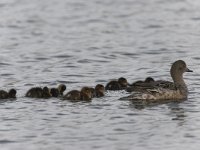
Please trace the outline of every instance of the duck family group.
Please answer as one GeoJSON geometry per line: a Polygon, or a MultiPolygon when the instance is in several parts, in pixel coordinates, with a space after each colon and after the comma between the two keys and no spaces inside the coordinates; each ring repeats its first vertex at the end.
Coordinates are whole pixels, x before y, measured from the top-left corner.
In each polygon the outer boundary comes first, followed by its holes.
{"type": "MultiPolygon", "coordinates": [[[[173,82],[168,81],[160,80],[155,81],[152,77],[148,77],[143,81],[137,81],[131,84],[128,83],[126,78],[121,77],[117,80],[113,80],[107,83],[105,87],[101,84],[97,84],[94,88],[86,86],[81,88],[81,90],[72,90],[64,94],[66,87],[64,84],[60,84],[57,88],[48,88],[47,86],[43,87],[34,87],[28,90],[25,96],[32,98],[42,98],[59,97],[64,100],[79,101],[91,101],[95,97],[101,97],[105,95],[105,91],[110,90],[125,90],[128,92],[134,92],[127,97],[124,97],[120,99],[139,100],[149,100],[153,101],[157,100],[178,99],[183,99],[187,98],[188,90],[186,85],[183,79],[183,72],[193,72],[187,68],[186,63],[182,60],[178,60],[173,63],[171,67],[170,72],[173,82]]],[[[7,92],[3,90],[0,90],[0,99],[15,98],[17,93],[15,89],[11,89],[7,92]]]]}
{"type": "MultiPolygon", "coordinates": [[[[102,97],[105,95],[105,91],[110,90],[114,91],[119,90],[126,90],[129,92],[131,92],[133,88],[141,83],[149,83],[154,81],[153,78],[149,77],[144,81],[137,81],[132,84],[130,84],[128,83],[126,78],[121,77],[117,80],[113,80],[107,83],[106,86],[105,86],[101,84],[98,84],[94,87],[95,88],[86,86],[82,87],[80,91],[78,90],[72,90],[64,94],[64,92],[66,89],[66,85],[62,84],[59,84],[57,88],[48,88],[47,86],[43,87],[34,87],[30,89],[26,92],[25,97],[36,98],[45,98],[58,97],[64,100],[81,101],[79,100],[88,101],[92,100],[92,98],[97,97],[102,97]]],[[[14,89],[10,89],[8,92],[3,90],[0,90],[0,99],[15,98],[16,98],[16,93],[18,92],[14,89]]]]}

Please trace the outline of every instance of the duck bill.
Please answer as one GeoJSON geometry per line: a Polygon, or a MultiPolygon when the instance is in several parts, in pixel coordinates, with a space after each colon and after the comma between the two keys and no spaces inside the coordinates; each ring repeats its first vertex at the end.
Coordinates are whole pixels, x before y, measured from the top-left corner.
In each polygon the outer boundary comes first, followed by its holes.
{"type": "Polygon", "coordinates": [[[186,71],[187,72],[193,72],[193,71],[187,68],[186,71]]]}

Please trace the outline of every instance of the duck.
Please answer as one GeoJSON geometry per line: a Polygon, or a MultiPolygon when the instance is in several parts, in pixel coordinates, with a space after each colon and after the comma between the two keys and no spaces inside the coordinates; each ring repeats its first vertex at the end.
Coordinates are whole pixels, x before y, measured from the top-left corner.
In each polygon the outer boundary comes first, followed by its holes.
{"type": "Polygon", "coordinates": [[[172,65],[170,70],[170,74],[172,78],[173,82],[169,81],[160,80],[149,83],[145,83],[141,84],[141,89],[135,92],[133,92],[130,96],[119,98],[123,100],[126,99],[131,100],[139,102],[146,102],[144,103],[153,102],[158,102],[168,100],[175,100],[179,101],[182,100],[186,100],[188,95],[188,89],[185,83],[183,78],[183,74],[186,72],[194,72],[188,68],[186,64],[183,60],[176,60],[172,65]]]}
{"type": "Polygon", "coordinates": [[[91,87],[90,86],[90,90],[92,94],[92,97],[96,97],[95,90],[95,88],[91,87]]]}
{"type": "Polygon", "coordinates": [[[105,91],[105,87],[101,84],[97,84],[95,87],[95,97],[103,97],[105,94],[104,95],[105,91]]]}
{"type": "Polygon", "coordinates": [[[106,84],[108,85],[105,86],[105,90],[123,90],[127,88],[128,84],[127,79],[123,77],[121,77],[117,80],[113,80],[106,84]]]}
{"type": "Polygon", "coordinates": [[[80,90],[72,90],[68,92],[68,93],[64,95],[62,99],[64,100],[79,101],[91,101],[92,99],[92,92],[90,87],[81,87],[83,88],[79,91],[80,90]]]}
{"type": "Polygon", "coordinates": [[[127,79],[123,77],[120,77],[118,80],[119,85],[120,84],[121,89],[126,89],[128,85],[127,79]]]}
{"type": "Polygon", "coordinates": [[[154,77],[147,77],[144,82],[146,83],[150,83],[156,81],[152,78],[154,77]]]}
{"type": "Polygon", "coordinates": [[[156,81],[152,78],[154,77],[147,77],[144,81],[140,80],[136,81],[131,84],[129,84],[129,85],[126,89],[127,92],[130,92],[135,91],[139,89],[140,89],[140,87],[144,84],[155,82],[156,81]]]}
{"type": "Polygon", "coordinates": [[[66,85],[62,84],[59,84],[58,89],[60,96],[63,96],[63,94],[66,89],[66,85]]]}
{"type": "Polygon", "coordinates": [[[52,97],[52,96],[48,87],[46,85],[43,89],[42,97],[44,98],[48,98],[52,97]]]}
{"type": "Polygon", "coordinates": [[[80,92],[81,92],[81,100],[86,101],[91,101],[92,99],[92,95],[93,97],[92,92],[90,87],[83,87],[80,92]]]}
{"type": "Polygon", "coordinates": [[[54,97],[59,97],[60,95],[59,90],[56,88],[51,88],[50,91],[51,96],[54,97]]]}
{"type": "Polygon", "coordinates": [[[28,90],[25,96],[27,97],[34,98],[50,98],[52,96],[48,87],[46,86],[42,88],[40,87],[34,87],[28,90]]]}
{"type": "Polygon", "coordinates": [[[16,93],[18,92],[14,89],[10,89],[8,92],[4,90],[0,90],[0,99],[5,99],[12,98],[16,98],[16,93]]]}
{"type": "Polygon", "coordinates": [[[81,92],[77,90],[72,90],[70,91],[66,94],[64,95],[62,99],[65,100],[79,101],[81,100],[81,92]]]}
{"type": "Polygon", "coordinates": [[[66,90],[66,86],[64,84],[60,84],[57,88],[52,88],[51,87],[50,92],[52,96],[52,97],[56,97],[63,96],[63,92],[66,90]]]}

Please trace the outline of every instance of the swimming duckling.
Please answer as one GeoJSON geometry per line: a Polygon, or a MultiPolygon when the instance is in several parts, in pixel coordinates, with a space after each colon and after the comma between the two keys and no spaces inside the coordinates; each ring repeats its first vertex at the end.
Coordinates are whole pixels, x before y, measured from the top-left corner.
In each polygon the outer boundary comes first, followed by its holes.
{"type": "Polygon", "coordinates": [[[101,84],[97,84],[95,87],[95,97],[103,97],[105,94],[104,95],[105,91],[105,87],[101,84]]]}
{"type": "Polygon", "coordinates": [[[26,94],[25,96],[27,97],[36,98],[50,98],[51,96],[51,95],[50,91],[48,87],[40,88],[42,87],[35,87],[30,89],[29,89],[26,94]]]}
{"type": "Polygon", "coordinates": [[[105,87],[106,90],[120,90],[120,84],[117,82],[119,81],[113,80],[108,83],[107,84],[105,87]]]}
{"type": "Polygon", "coordinates": [[[146,85],[151,83],[156,81],[151,77],[147,77],[144,81],[140,80],[137,81],[129,85],[129,87],[125,90],[128,92],[136,91],[140,91],[142,89],[140,88],[144,86],[141,85],[146,85]]]}
{"type": "Polygon", "coordinates": [[[95,97],[96,96],[95,91],[96,90],[92,87],[90,87],[90,89],[92,93],[92,97],[95,97]]]}
{"type": "Polygon", "coordinates": [[[11,98],[16,98],[16,93],[18,92],[14,89],[10,89],[8,93],[10,99],[11,98]]]}
{"type": "Polygon", "coordinates": [[[45,86],[43,89],[42,97],[45,98],[50,98],[52,96],[48,87],[45,86]]]}
{"type": "Polygon", "coordinates": [[[151,77],[147,77],[144,81],[140,80],[136,81],[133,83],[128,86],[135,86],[139,85],[143,83],[150,83],[156,81],[151,77]]]}
{"type": "Polygon", "coordinates": [[[59,95],[62,96],[64,91],[66,90],[66,86],[64,84],[60,84],[58,87],[59,95]]]}
{"type": "Polygon", "coordinates": [[[59,97],[60,93],[58,89],[56,88],[51,88],[50,91],[52,97],[59,97]]]}
{"type": "Polygon", "coordinates": [[[122,77],[117,80],[113,80],[108,83],[107,84],[105,87],[106,90],[122,90],[127,88],[128,84],[127,80],[124,78],[122,77]]]}
{"type": "Polygon", "coordinates": [[[36,87],[29,89],[26,94],[25,96],[27,97],[38,98],[42,98],[42,94],[43,90],[41,87],[36,87]]]}
{"type": "Polygon", "coordinates": [[[118,80],[118,82],[120,85],[121,89],[126,89],[128,85],[127,79],[122,77],[121,76],[118,80]]]}
{"type": "Polygon", "coordinates": [[[16,93],[17,93],[15,89],[10,89],[9,92],[3,91],[5,90],[0,90],[0,99],[5,99],[12,98],[16,98],[16,93]]]}
{"type": "Polygon", "coordinates": [[[63,100],[79,101],[90,101],[92,98],[92,92],[90,87],[84,87],[80,90],[82,91],[74,90],[70,91],[66,94],[63,96],[63,100]]]}
{"type": "Polygon", "coordinates": [[[147,77],[144,82],[146,83],[150,83],[156,81],[151,77],[147,77]]]}
{"type": "Polygon", "coordinates": [[[83,87],[81,90],[81,100],[85,101],[89,101],[92,100],[92,95],[93,97],[92,92],[90,87],[83,87]]]}
{"type": "Polygon", "coordinates": [[[50,92],[52,96],[52,97],[56,97],[63,96],[63,92],[66,90],[66,86],[64,84],[60,84],[57,88],[52,88],[51,87],[50,92]]]}
{"type": "Polygon", "coordinates": [[[66,94],[63,96],[63,100],[68,100],[77,101],[81,100],[81,92],[77,90],[74,90],[70,91],[66,94]]]}

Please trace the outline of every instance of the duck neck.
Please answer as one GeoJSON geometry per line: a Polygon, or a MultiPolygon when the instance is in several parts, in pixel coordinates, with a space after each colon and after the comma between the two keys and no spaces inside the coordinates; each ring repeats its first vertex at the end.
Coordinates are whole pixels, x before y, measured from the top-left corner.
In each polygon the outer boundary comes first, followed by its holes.
{"type": "Polygon", "coordinates": [[[178,77],[177,76],[173,77],[173,80],[175,85],[177,89],[179,89],[182,94],[187,94],[188,92],[187,86],[186,85],[183,79],[183,75],[182,75],[178,77]]]}
{"type": "Polygon", "coordinates": [[[178,87],[186,87],[186,85],[183,79],[183,74],[171,74],[173,80],[175,85],[178,87]]]}

